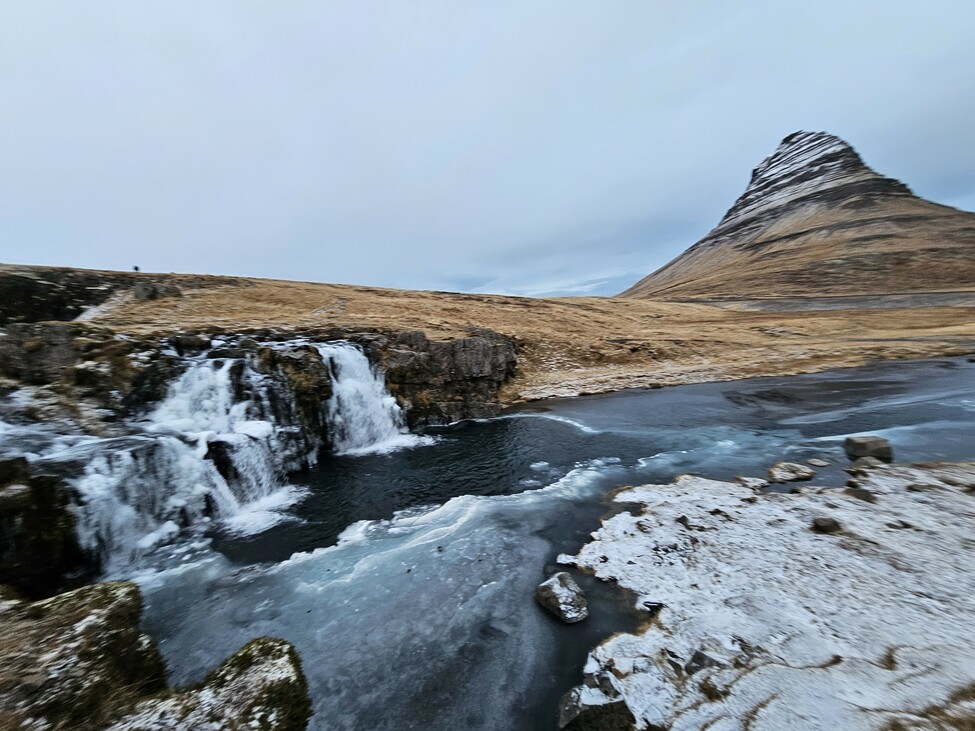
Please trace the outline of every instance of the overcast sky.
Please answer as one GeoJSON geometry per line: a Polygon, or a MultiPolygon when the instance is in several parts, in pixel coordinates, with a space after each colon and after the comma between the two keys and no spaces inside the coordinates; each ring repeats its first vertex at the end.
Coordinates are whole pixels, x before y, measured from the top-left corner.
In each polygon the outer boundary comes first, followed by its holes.
{"type": "Polygon", "coordinates": [[[613,294],[665,263],[706,233],[744,189],[752,168],[792,130],[827,130],[849,140],[876,170],[907,182],[919,195],[968,210],[975,208],[975,1],[784,2],[538,1],[190,0],[6,0],[0,4],[0,261],[100,268],[215,273],[417,288],[528,294],[613,294]]]}

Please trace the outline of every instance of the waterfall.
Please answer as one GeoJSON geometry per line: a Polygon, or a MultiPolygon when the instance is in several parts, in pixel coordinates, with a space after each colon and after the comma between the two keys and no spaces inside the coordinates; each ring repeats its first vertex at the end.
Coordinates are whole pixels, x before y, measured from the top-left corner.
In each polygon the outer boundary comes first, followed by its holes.
{"type": "Polygon", "coordinates": [[[285,470],[295,457],[278,438],[276,424],[255,417],[262,411],[269,384],[242,361],[197,358],[171,386],[164,400],[139,423],[132,425],[142,432],[136,436],[112,440],[92,440],[54,457],[58,459],[82,459],[87,463],[81,476],[71,480],[78,494],[77,529],[80,545],[98,560],[108,575],[125,570],[158,545],[170,541],[185,528],[203,528],[215,520],[221,520],[226,528],[247,533],[263,529],[282,517],[278,510],[292,503],[299,493],[284,482],[285,470]],[[252,398],[238,400],[241,391],[252,398]]]}
{"type": "Polygon", "coordinates": [[[401,448],[432,443],[432,438],[410,435],[401,410],[394,397],[386,390],[384,376],[378,368],[374,369],[360,347],[345,341],[338,341],[317,346],[328,369],[332,380],[333,394],[327,404],[327,413],[333,449],[339,454],[352,455],[389,452],[401,448]]]}
{"type": "MultiPolygon", "coordinates": [[[[180,537],[198,535],[216,521],[225,530],[255,534],[287,516],[282,512],[300,497],[301,491],[287,484],[286,473],[314,462],[320,435],[303,434],[287,381],[255,370],[256,362],[245,357],[212,359],[203,355],[187,358],[187,370],[169,386],[166,397],[141,419],[127,423],[131,435],[112,438],[83,437],[45,453],[42,460],[78,466],[68,479],[76,492],[75,510],[79,545],[98,561],[106,576],[128,575],[158,548],[180,537]]],[[[334,451],[347,456],[380,453],[430,443],[435,440],[410,434],[395,398],[386,391],[382,372],[372,367],[362,350],[351,342],[340,341],[316,345],[332,381],[332,396],[323,406],[334,451]]],[[[269,345],[285,349],[308,344],[302,340],[269,345]]]]}

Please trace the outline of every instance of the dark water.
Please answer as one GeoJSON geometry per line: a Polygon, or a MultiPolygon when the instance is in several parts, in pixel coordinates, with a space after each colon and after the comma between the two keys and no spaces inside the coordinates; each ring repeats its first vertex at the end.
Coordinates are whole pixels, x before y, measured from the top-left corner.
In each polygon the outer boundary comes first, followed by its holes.
{"type": "Polygon", "coordinates": [[[609,509],[605,493],[622,485],[670,481],[677,473],[694,472],[717,478],[762,474],[774,461],[822,458],[833,464],[818,471],[814,484],[844,484],[842,438],[853,433],[878,433],[892,440],[897,462],[975,458],[975,365],[960,358],[891,364],[814,375],[707,384],[552,401],[512,411],[501,418],[429,430],[438,443],[385,455],[328,458],[296,480],[309,494],[293,511],[295,519],[248,538],[218,535],[213,545],[225,558],[147,581],[147,627],[160,641],[177,681],[193,681],[249,638],[261,634],[283,636],[295,643],[303,658],[316,708],[314,727],[324,729],[552,729],[559,695],[579,681],[586,650],[614,631],[633,629],[641,617],[627,608],[624,597],[585,577],[579,577],[591,595],[592,617],[579,625],[563,626],[539,610],[530,599],[533,586],[555,568],[558,553],[574,553],[609,509]],[[439,509],[390,519],[404,509],[441,504],[439,509]]]}
{"type": "Polygon", "coordinates": [[[332,544],[345,528],[356,521],[383,519],[415,505],[440,504],[459,495],[506,495],[548,484],[553,476],[563,476],[579,462],[613,455],[627,465],[644,459],[631,473],[631,480],[669,482],[677,473],[694,472],[718,479],[744,474],[759,476],[775,461],[825,458],[833,467],[817,469],[820,483],[845,481],[842,435],[864,432],[883,433],[894,443],[897,461],[948,460],[975,456],[975,435],[966,427],[975,421],[975,365],[962,358],[888,364],[803,376],[702,384],[652,390],[632,390],[603,395],[546,401],[512,410],[499,419],[464,422],[424,432],[439,438],[435,446],[369,456],[325,456],[316,468],[291,480],[310,489],[310,496],[294,512],[304,522],[281,525],[242,542],[223,536],[217,546],[228,555],[244,563],[285,559],[294,553],[332,544]]]}

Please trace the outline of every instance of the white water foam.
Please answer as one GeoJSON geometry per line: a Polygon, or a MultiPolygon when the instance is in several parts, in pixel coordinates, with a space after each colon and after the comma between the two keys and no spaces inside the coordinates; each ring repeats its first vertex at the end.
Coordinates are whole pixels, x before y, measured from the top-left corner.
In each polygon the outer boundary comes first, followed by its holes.
{"type": "Polygon", "coordinates": [[[433,444],[434,438],[409,434],[402,412],[395,399],[385,388],[384,376],[380,370],[373,367],[360,348],[350,342],[338,341],[317,346],[332,378],[333,395],[327,404],[330,433],[335,451],[344,455],[357,455],[386,453],[399,449],[433,444]]]}
{"type": "MultiPolygon", "coordinates": [[[[203,528],[213,520],[223,521],[227,529],[239,533],[260,532],[286,517],[283,511],[298,500],[302,493],[284,483],[282,450],[271,422],[250,418],[251,400],[235,401],[231,371],[236,362],[198,359],[170,386],[167,396],[141,423],[146,435],[118,440],[95,440],[58,454],[59,459],[84,458],[88,461],[81,477],[72,480],[79,496],[76,512],[79,544],[99,559],[106,575],[122,575],[158,545],[174,540],[184,528],[203,528]],[[208,454],[218,448],[224,457],[229,474],[223,475],[208,454]]],[[[261,377],[244,366],[240,377],[248,381],[256,392],[261,377]]]]}

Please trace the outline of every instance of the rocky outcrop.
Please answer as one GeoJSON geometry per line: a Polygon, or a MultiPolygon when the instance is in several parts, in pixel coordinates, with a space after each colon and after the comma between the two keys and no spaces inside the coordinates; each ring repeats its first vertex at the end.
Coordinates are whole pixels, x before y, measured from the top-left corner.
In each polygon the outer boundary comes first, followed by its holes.
{"type": "Polygon", "coordinates": [[[0,265],[0,326],[18,322],[36,322],[54,320],[73,320],[90,307],[102,304],[115,292],[131,286],[139,275],[120,272],[102,272],[63,268],[19,267],[0,265]]]}
{"type": "Polygon", "coordinates": [[[95,422],[88,423],[96,433],[110,431],[112,422],[141,411],[164,396],[170,383],[181,373],[185,365],[178,356],[167,348],[164,341],[117,337],[113,331],[84,323],[46,322],[8,325],[0,331],[0,376],[24,385],[42,387],[48,390],[63,407],[62,416],[78,416],[79,406],[103,410],[101,430],[95,422]]]}
{"type": "Polygon", "coordinates": [[[803,295],[873,295],[970,289],[975,281],[975,215],[929,202],[914,196],[905,184],[872,171],[848,143],[826,132],[797,132],[788,136],[753,172],[748,187],[713,230],[676,259],[621,294],[627,297],[793,297],[803,295]]]}
{"type": "Polygon", "coordinates": [[[305,680],[297,653],[290,644],[280,639],[259,638],[252,641],[224,662],[197,687],[148,699],[138,703],[132,711],[108,726],[108,731],[141,731],[148,728],[157,731],[176,731],[207,728],[232,729],[254,729],[258,731],[304,731],[311,715],[311,707],[305,680]]]}
{"type": "MultiPolygon", "coordinates": [[[[66,416],[80,405],[105,410],[102,424],[89,424],[93,433],[110,433],[114,421],[142,412],[165,396],[168,386],[187,367],[183,358],[205,352],[210,359],[230,358],[245,360],[253,369],[270,377],[289,394],[305,432],[325,441],[323,402],[332,394],[328,372],[312,345],[274,346],[253,337],[231,336],[219,348],[209,348],[213,334],[179,333],[154,339],[120,336],[106,328],[86,323],[47,322],[7,325],[0,340],[0,376],[22,384],[47,388],[65,407],[66,416]]],[[[380,333],[338,333],[319,335],[320,340],[347,339],[361,346],[372,362],[385,370],[387,386],[403,407],[411,427],[496,415],[501,410],[500,389],[514,375],[518,357],[513,341],[489,330],[475,329],[469,336],[445,341],[430,341],[423,332],[409,331],[387,335],[380,333]]],[[[289,405],[280,400],[269,407],[279,413],[289,405]]]]}
{"type": "Polygon", "coordinates": [[[564,705],[576,715],[627,706],[638,728],[698,730],[720,728],[784,729],[969,728],[975,721],[971,690],[975,685],[975,576],[971,570],[971,553],[975,548],[975,462],[863,469],[856,478],[871,501],[838,489],[813,487],[800,494],[758,494],[743,486],[686,475],[671,484],[628,488],[613,495],[617,502],[641,507],[609,517],[577,556],[558,559],[637,593],[636,606],[660,607],[640,633],[615,635],[593,650],[585,667],[586,681],[564,705]]]}
{"type": "Polygon", "coordinates": [[[139,630],[143,600],[137,586],[128,582],[110,582],[86,587],[42,601],[29,603],[0,592],[0,621],[3,627],[3,650],[0,654],[0,728],[42,728],[155,730],[205,728],[301,731],[310,717],[310,702],[299,658],[289,643],[271,638],[257,638],[220,665],[199,686],[179,691],[165,691],[165,665],[153,641],[139,630]]]}
{"type": "Polygon", "coordinates": [[[517,363],[516,349],[512,340],[487,329],[474,329],[468,337],[444,341],[431,341],[420,331],[399,332],[376,349],[379,362],[385,369],[387,386],[405,408],[408,422],[412,426],[449,423],[464,418],[480,418],[494,416],[500,412],[500,390],[504,383],[514,375],[517,363]]]}
{"type": "Polygon", "coordinates": [[[73,581],[79,581],[90,576],[94,566],[78,545],[75,529],[76,520],[70,508],[70,492],[60,476],[31,469],[24,457],[0,459],[0,584],[11,585],[27,596],[36,597],[48,596],[73,581]]]}
{"type": "Polygon", "coordinates": [[[133,272],[89,270],[59,267],[18,266],[0,264],[0,326],[16,323],[28,323],[50,321],[72,321],[87,311],[105,304],[117,296],[125,295],[143,301],[182,296],[181,285],[184,281],[195,288],[242,283],[238,279],[227,277],[188,277],[172,274],[152,274],[133,272]]]}
{"type": "Polygon", "coordinates": [[[125,582],[114,582],[89,586],[39,602],[7,601],[0,603],[0,621],[3,625],[3,651],[0,658],[0,728],[60,728],[87,729],[102,728],[107,721],[138,698],[165,688],[164,664],[153,642],[139,631],[142,603],[136,585],[125,582]]]}

